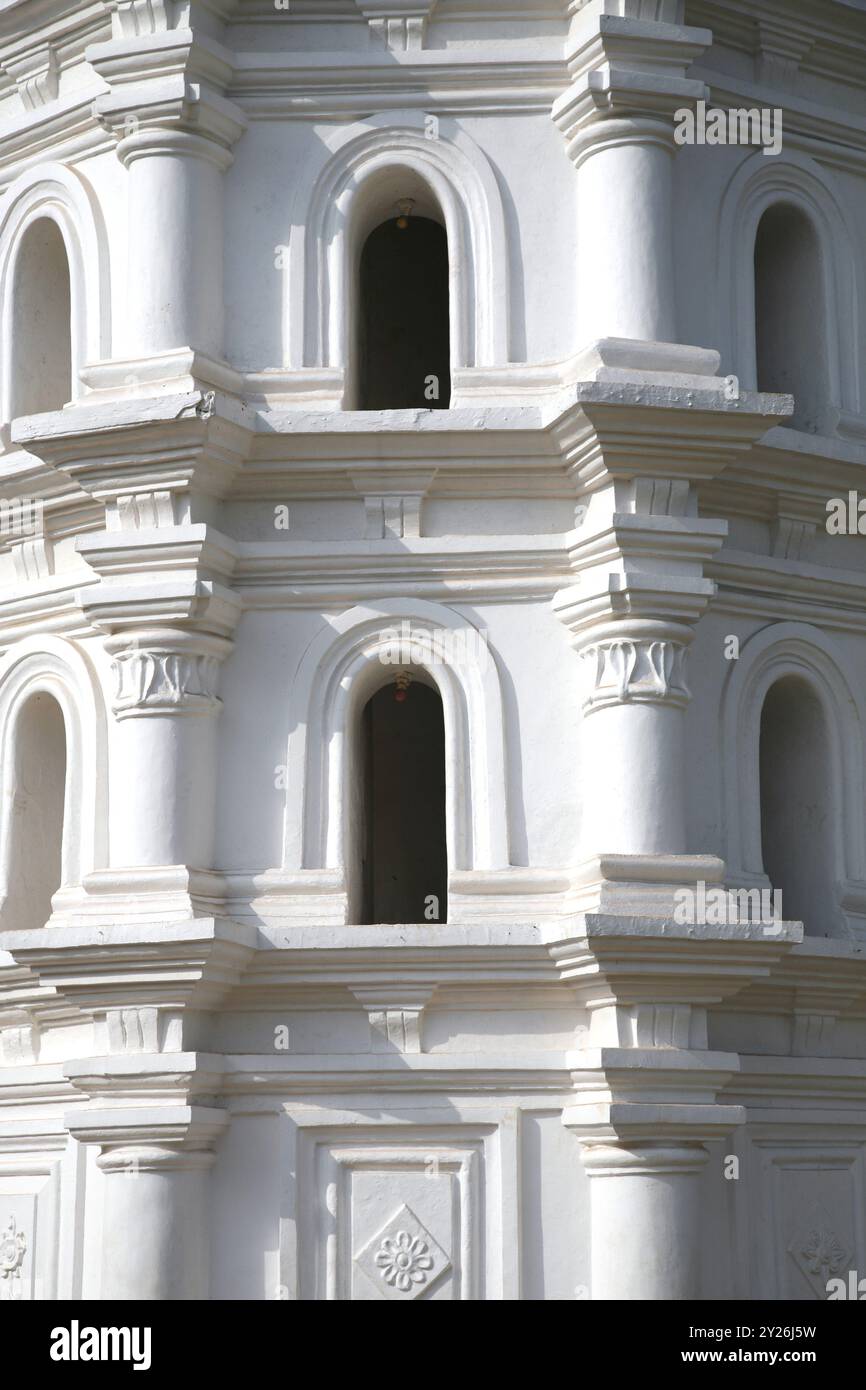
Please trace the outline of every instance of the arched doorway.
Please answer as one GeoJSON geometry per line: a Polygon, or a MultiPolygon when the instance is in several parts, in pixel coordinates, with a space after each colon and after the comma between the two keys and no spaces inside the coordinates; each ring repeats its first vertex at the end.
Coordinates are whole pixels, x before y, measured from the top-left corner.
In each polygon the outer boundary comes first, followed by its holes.
{"type": "Polygon", "coordinates": [[[405,691],[395,682],[383,687],[369,699],[362,713],[360,770],[362,814],[360,818],[361,858],[361,919],[363,923],[411,923],[447,921],[447,882],[445,740],[442,702],[438,690],[416,678],[405,691]]]}
{"type": "Polygon", "coordinates": [[[363,246],[360,263],[360,308],[357,345],[359,406],[363,410],[414,408],[447,409],[450,403],[450,333],[448,241],[444,227],[429,217],[410,215],[391,218],[373,229],[363,246]]]}

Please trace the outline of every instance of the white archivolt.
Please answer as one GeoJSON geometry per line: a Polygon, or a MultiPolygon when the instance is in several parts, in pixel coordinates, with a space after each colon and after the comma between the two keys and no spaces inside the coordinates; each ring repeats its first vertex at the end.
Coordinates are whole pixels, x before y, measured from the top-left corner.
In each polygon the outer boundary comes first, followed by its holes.
{"type": "Polygon", "coordinates": [[[827,318],[827,368],[831,398],[844,409],[856,412],[860,409],[859,354],[859,303],[862,290],[854,248],[858,242],[826,169],[795,151],[770,160],[758,151],[741,165],[724,192],[718,223],[720,314],[729,314],[721,333],[723,359],[749,389],[757,389],[754,256],[758,225],[765,211],[777,204],[793,205],[806,215],[814,227],[821,247],[824,301],[827,318]]]}
{"type": "Polygon", "coordinates": [[[465,619],[441,605],[425,601],[382,600],[348,610],[319,633],[302,657],[292,685],[283,869],[290,871],[348,867],[353,736],[363,703],[395,670],[380,659],[393,644],[394,628],[410,632],[436,659],[423,664],[442,697],[445,729],[447,843],[449,870],[488,870],[508,867],[507,805],[501,692],[494,658],[488,651],[486,660],[453,660],[454,651],[475,651],[480,635],[465,619]]]}
{"type": "Polygon", "coordinates": [[[28,698],[44,692],[56,700],[63,714],[66,738],[66,780],[62,858],[62,887],[79,886],[88,873],[107,864],[107,745],[104,706],[96,679],[85,657],[72,643],[56,636],[26,638],[11,648],[0,662],[0,784],[4,792],[0,809],[0,902],[7,897],[10,872],[11,826],[10,809],[11,791],[14,786],[14,741],[17,719],[28,698]]]}
{"type": "Polygon", "coordinates": [[[739,659],[733,664],[722,696],[725,856],[730,876],[763,876],[760,803],[760,727],[763,702],[772,685],[786,676],[798,676],[808,683],[821,703],[825,720],[831,760],[826,772],[834,810],[832,837],[834,848],[834,871],[839,881],[864,879],[863,712],[843,671],[838,649],[829,637],[808,624],[784,622],[761,629],[743,645],[739,659]]]}
{"type": "Polygon", "coordinates": [[[51,162],[38,166],[15,179],[0,200],[0,394],[0,421],[8,422],[11,396],[12,332],[12,293],[16,257],[24,232],[37,220],[48,217],[56,223],[62,236],[69,266],[72,331],[72,376],[73,400],[79,393],[79,372],[84,365],[110,356],[110,320],[109,275],[106,241],[98,208],[81,176],[60,164],[51,162]]]}
{"type": "Polygon", "coordinates": [[[495,175],[484,153],[452,119],[438,118],[435,138],[429,138],[424,112],[404,111],[377,115],[326,136],[331,158],[300,185],[293,210],[284,318],[284,351],[288,366],[346,370],[351,353],[353,278],[365,231],[362,224],[364,204],[401,168],[424,183],[441,210],[449,246],[452,369],[505,364],[509,359],[508,328],[508,273],[504,212],[495,175]]]}

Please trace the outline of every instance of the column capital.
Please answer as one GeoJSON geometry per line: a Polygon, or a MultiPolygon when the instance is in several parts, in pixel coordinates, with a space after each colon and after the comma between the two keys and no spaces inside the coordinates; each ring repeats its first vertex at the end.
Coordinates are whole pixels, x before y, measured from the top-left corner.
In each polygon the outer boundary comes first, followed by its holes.
{"type": "Polygon", "coordinates": [[[701,1172],[709,1157],[707,1149],[698,1141],[667,1141],[636,1143],[632,1141],[617,1142],[597,1137],[583,1137],[581,1141],[581,1161],[590,1178],[625,1176],[634,1177],[660,1177],[701,1172]]]}
{"type": "Polygon", "coordinates": [[[108,639],[105,645],[114,658],[112,665],[115,687],[112,708],[118,719],[166,714],[192,716],[217,713],[222,706],[217,694],[220,664],[231,651],[231,642],[212,635],[157,631],[150,633],[145,631],[130,638],[127,634],[108,639]]]}
{"type": "Polygon", "coordinates": [[[676,112],[708,96],[707,84],[685,76],[689,68],[713,41],[710,30],[682,25],[682,6],[675,0],[667,0],[660,13],[658,4],[643,5],[640,0],[589,0],[573,8],[567,56],[572,83],[553,106],[553,119],[566,138],[569,153],[577,165],[597,149],[625,142],[658,144],[673,152],[673,119],[676,112]]]}
{"type": "Polygon", "coordinates": [[[206,159],[224,170],[232,161],[232,148],[249,124],[241,108],[221,94],[231,81],[232,70],[227,53],[216,43],[182,28],[157,33],[138,35],[90,45],[86,54],[89,62],[111,88],[94,102],[94,116],[117,139],[117,154],[126,167],[141,157],[177,153],[206,159]]]}
{"type": "Polygon", "coordinates": [[[64,1120],[70,1134],[81,1143],[98,1145],[100,1152],[96,1163],[104,1172],[130,1174],[171,1170],[198,1170],[210,1168],[214,1161],[213,1146],[229,1122],[225,1110],[193,1105],[155,1105],[147,1107],[119,1107],[115,1109],[89,1110],[68,1113],[64,1120]]]}

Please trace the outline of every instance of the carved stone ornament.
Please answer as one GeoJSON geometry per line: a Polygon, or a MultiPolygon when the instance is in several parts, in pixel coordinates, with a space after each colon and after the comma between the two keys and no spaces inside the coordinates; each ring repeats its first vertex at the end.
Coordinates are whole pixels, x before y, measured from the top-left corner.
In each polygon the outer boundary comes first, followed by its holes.
{"type": "Polygon", "coordinates": [[[833,1229],[830,1219],[820,1207],[816,1207],[789,1246],[789,1253],[819,1298],[826,1298],[828,1280],[843,1276],[851,1266],[853,1257],[851,1250],[833,1229]]]}
{"type": "Polygon", "coordinates": [[[199,653],[133,649],[118,654],[113,664],[116,685],[113,709],[119,717],[155,713],[207,713],[219,708],[221,703],[216,695],[219,663],[215,657],[199,653]]]}
{"type": "Polygon", "coordinates": [[[685,649],[679,644],[668,640],[644,640],[616,639],[588,646],[581,652],[586,680],[584,703],[591,708],[609,704],[631,702],[669,703],[685,706],[691,697],[684,676],[685,649]]]}
{"type": "Polygon", "coordinates": [[[14,1217],[11,1217],[8,1225],[0,1237],[0,1300],[16,1300],[21,1298],[21,1269],[27,1249],[26,1238],[23,1231],[18,1231],[14,1217]]]}
{"type": "Polygon", "coordinates": [[[451,1265],[445,1253],[408,1206],[404,1205],[366,1246],[355,1259],[384,1297],[391,1299],[414,1300],[428,1290],[451,1265]]]}

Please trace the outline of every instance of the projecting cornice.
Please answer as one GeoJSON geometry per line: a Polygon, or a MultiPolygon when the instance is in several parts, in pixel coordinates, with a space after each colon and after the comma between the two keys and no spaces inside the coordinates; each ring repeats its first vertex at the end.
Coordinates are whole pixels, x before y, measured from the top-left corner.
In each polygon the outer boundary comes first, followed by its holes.
{"type": "Polygon", "coordinates": [[[662,140],[673,146],[673,116],[676,111],[695,102],[706,94],[704,84],[686,75],[691,66],[713,41],[710,31],[664,21],[662,16],[678,14],[681,8],[671,4],[660,12],[658,6],[641,5],[640,0],[619,0],[619,4],[594,0],[579,8],[569,36],[567,58],[571,84],[553,105],[553,117],[566,139],[571,158],[579,164],[598,143],[610,139],[662,140]],[[614,123],[616,118],[628,118],[627,133],[614,123]]]}
{"type": "Polygon", "coordinates": [[[94,45],[87,49],[87,59],[111,90],[94,102],[94,115],[118,140],[118,153],[125,165],[167,143],[207,157],[225,168],[231,161],[231,149],[247,126],[241,110],[221,94],[231,79],[231,55],[216,42],[194,36],[189,30],[177,30],[156,39],[149,36],[94,45]]]}
{"type": "Polygon", "coordinates": [[[862,6],[851,5],[847,0],[763,0],[758,15],[754,0],[689,0],[688,10],[690,22],[706,26],[712,30],[716,47],[751,56],[758,61],[762,81],[788,84],[799,72],[812,74],[861,89],[863,69],[866,64],[866,18],[862,6]]]}

